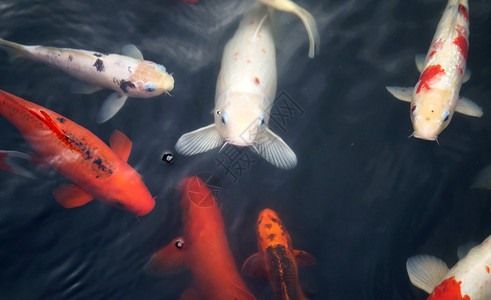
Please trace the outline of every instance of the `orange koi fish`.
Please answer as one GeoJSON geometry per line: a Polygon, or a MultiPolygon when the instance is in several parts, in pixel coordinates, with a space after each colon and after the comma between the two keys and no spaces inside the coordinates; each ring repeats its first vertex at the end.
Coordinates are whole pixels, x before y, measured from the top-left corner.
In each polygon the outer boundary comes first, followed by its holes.
{"type": "Polygon", "coordinates": [[[133,144],[125,135],[118,131],[114,132],[110,139],[111,148],[109,147],[91,132],[63,116],[45,108],[0,90],[0,114],[10,121],[21,133],[27,142],[35,151],[41,164],[52,168],[71,180],[75,184],[64,184],[53,192],[56,199],[61,205],[67,208],[82,206],[95,198],[105,203],[134,213],[138,216],[146,215],[153,209],[155,202],[139,175],[127,162],[133,144]]]}
{"type": "Polygon", "coordinates": [[[144,268],[150,274],[167,274],[189,266],[194,282],[194,287],[187,289],[180,299],[198,299],[229,300],[233,299],[242,300],[256,299],[248,290],[238,271],[233,257],[229,249],[227,238],[224,231],[224,223],[215,199],[203,181],[197,177],[185,178],[181,185],[183,192],[181,207],[183,216],[182,220],[184,224],[183,236],[175,239],[169,244],[153,255],[150,260],[144,268]]]}
{"type": "Polygon", "coordinates": [[[265,209],[259,213],[256,227],[258,243],[258,252],[249,257],[244,263],[242,269],[242,273],[251,276],[263,276],[268,278],[273,288],[276,299],[288,300],[303,299],[309,299],[303,294],[298,281],[298,270],[297,266],[310,266],[316,263],[315,258],[306,252],[298,250],[293,250],[291,239],[282,222],[274,211],[270,209],[265,209]]]}

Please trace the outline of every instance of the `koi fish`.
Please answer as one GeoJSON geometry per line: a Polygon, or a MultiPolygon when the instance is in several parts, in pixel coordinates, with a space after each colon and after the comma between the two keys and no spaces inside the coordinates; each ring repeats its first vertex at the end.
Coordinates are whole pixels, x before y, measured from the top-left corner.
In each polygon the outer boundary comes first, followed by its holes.
{"type": "Polygon", "coordinates": [[[288,300],[303,299],[309,299],[303,294],[298,281],[298,266],[310,266],[316,263],[315,258],[306,252],[298,250],[293,250],[291,239],[282,222],[274,211],[270,209],[265,209],[259,213],[256,229],[258,244],[258,252],[249,257],[244,263],[242,269],[242,273],[250,276],[261,277],[267,277],[273,288],[276,299],[288,300]]]}
{"type": "Polygon", "coordinates": [[[259,3],[254,3],[246,13],[233,37],[227,44],[224,50],[221,67],[216,86],[214,115],[215,123],[183,135],[177,142],[175,147],[178,152],[185,155],[192,155],[208,151],[215,148],[229,144],[240,147],[253,147],[260,156],[277,167],[287,169],[295,167],[297,162],[296,155],[283,140],[268,128],[270,112],[276,92],[277,82],[275,56],[275,48],[271,28],[271,20],[268,8],[259,3]]]}
{"type": "Polygon", "coordinates": [[[306,10],[290,0],[256,0],[266,5],[282,11],[289,12],[297,15],[301,20],[303,22],[308,34],[309,40],[309,58],[314,58],[315,53],[319,53],[320,43],[320,38],[315,20],[311,14],[306,10]]]}
{"type": "Polygon", "coordinates": [[[168,274],[189,267],[194,281],[194,286],[186,290],[180,299],[207,299],[222,300],[237,299],[256,299],[248,290],[245,284],[240,276],[229,248],[227,238],[224,231],[224,223],[219,209],[215,199],[203,181],[197,177],[191,177],[183,180],[181,186],[183,193],[181,201],[183,227],[183,236],[175,239],[169,244],[154,254],[144,268],[147,273],[154,274],[168,274]]]}
{"type": "Polygon", "coordinates": [[[53,194],[58,202],[64,207],[69,208],[81,206],[89,202],[94,198],[105,203],[134,213],[138,216],[145,215],[153,209],[155,202],[137,172],[126,163],[133,143],[122,133],[116,130],[110,138],[111,149],[92,133],[86,129],[63,116],[45,108],[0,90],[0,114],[10,121],[21,133],[26,141],[35,151],[39,162],[44,166],[52,168],[71,180],[75,184],[65,184],[54,190],[53,194]]]}
{"type": "Polygon", "coordinates": [[[436,140],[438,135],[449,125],[455,111],[470,116],[481,117],[483,113],[481,108],[467,98],[459,97],[459,93],[462,83],[470,78],[470,73],[466,73],[466,66],[468,50],[469,22],[468,4],[467,0],[450,0],[439,23],[431,45],[424,61],[420,56],[415,59],[421,74],[414,88],[386,87],[391,94],[400,100],[411,102],[410,115],[414,130],[412,135],[417,138],[428,140],[436,140]]]}
{"type": "Polygon", "coordinates": [[[484,300],[491,299],[491,236],[488,236],[481,244],[471,249],[466,255],[459,250],[460,259],[456,265],[449,270],[446,264],[439,259],[432,256],[425,255],[421,255],[409,258],[406,264],[407,270],[411,283],[415,286],[425,291],[429,294],[428,300],[441,300],[445,299],[466,300],[484,300]]]}
{"type": "Polygon", "coordinates": [[[133,45],[126,45],[123,49],[123,55],[113,54],[107,54],[91,51],[73,49],[38,46],[26,46],[0,39],[0,47],[5,49],[10,54],[11,60],[22,57],[59,69],[86,83],[81,83],[72,86],[72,91],[76,93],[89,94],[104,88],[116,91],[105,100],[97,116],[97,122],[102,123],[113,117],[122,107],[128,97],[141,98],[148,98],[158,96],[173,89],[174,85],[174,78],[168,74],[165,67],[150,61],[143,60],[143,54],[133,45]]]}

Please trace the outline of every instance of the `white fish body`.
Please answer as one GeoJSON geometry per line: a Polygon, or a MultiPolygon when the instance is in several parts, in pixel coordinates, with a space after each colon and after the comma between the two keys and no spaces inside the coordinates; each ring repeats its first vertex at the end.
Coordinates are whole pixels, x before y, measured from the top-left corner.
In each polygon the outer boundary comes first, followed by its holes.
{"type": "Polygon", "coordinates": [[[419,80],[413,88],[387,87],[388,91],[401,100],[411,102],[410,114],[414,130],[413,137],[429,140],[436,140],[438,135],[447,127],[451,120],[455,111],[479,118],[482,114],[482,110],[468,99],[459,97],[460,88],[465,78],[466,65],[468,48],[469,24],[468,7],[467,0],[449,0],[438,26],[429,50],[424,61],[417,59],[417,65],[421,72],[419,80]]]}
{"type": "Polygon", "coordinates": [[[491,236],[488,236],[481,244],[471,249],[465,257],[461,258],[457,264],[449,270],[444,262],[434,257],[425,255],[417,256],[409,258],[407,262],[407,272],[412,283],[417,287],[429,293],[434,300],[443,299],[491,300],[491,236]]]}
{"type": "Polygon", "coordinates": [[[268,128],[269,116],[276,92],[277,77],[276,68],[275,48],[271,30],[271,18],[267,7],[259,3],[254,3],[245,15],[232,39],[227,44],[224,50],[221,67],[217,82],[215,98],[215,107],[213,111],[215,123],[184,135],[177,142],[176,149],[180,154],[193,155],[218,147],[224,143],[242,147],[251,146],[267,161],[280,168],[293,168],[296,164],[296,156],[286,143],[268,128]]]}
{"type": "Polygon", "coordinates": [[[107,54],[91,51],[73,49],[38,46],[26,46],[0,39],[0,46],[7,50],[15,57],[23,57],[59,69],[84,82],[91,84],[80,88],[76,88],[75,92],[86,93],[94,92],[102,88],[110,89],[116,91],[104,104],[98,118],[99,122],[107,121],[122,107],[127,97],[142,98],[155,97],[174,88],[174,79],[166,71],[165,67],[150,61],[144,60],[139,50],[133,45],[124,46],[123,53],[130,55],[107,54]]]}

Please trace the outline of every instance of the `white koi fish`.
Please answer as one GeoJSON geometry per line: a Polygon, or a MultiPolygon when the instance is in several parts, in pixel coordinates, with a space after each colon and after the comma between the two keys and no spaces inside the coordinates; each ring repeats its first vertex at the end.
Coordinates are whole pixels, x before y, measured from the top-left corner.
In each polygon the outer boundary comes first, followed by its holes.
{"type": "Polygon", "coordinates": [[[455,111],[471,116],[479,117],[483,114],[481,108],[468,99],[459,96],[460,89],[463,82],[468,79],[470,75],[465,76],[468,47],[469,24],[468,5],[467,0],[449,0],[448,4],[440,21],[428,52],[424,61],[417,57],[416,61],[421,73],[419,80],[414,88],[386,87],[390,93],[400,100],[411,102],[410,115],[414,130],[413,137],[429,140],[436,140],[438,135],[447,127],[455,111]]]}
{"type": "Polygon", "coordinates": [[[26,46],[0,39],[0,46],[9,52],[12,59],[23,57],[36,61],[61,70],[89,84],[86,85],[74,85],[71,90],[76,93],[92,93],[104,88],[116,91],[105,100],[97,117],[99,123],[105,122],[114,116],[124,104],[128,97],[141,98],[147,98],[160,95],[173,89],[174,85],[174,78],[167,73],[164,66],[143,59],[141,52],[133,45],[128,45],[123,48],[123,55],[113,54],[107,54],[91,51],[73,49],[38,46],[26,46]]]}
{"type": "Polygon", "coordinates": [[[228,144],[241,147],[252,147],[267,161],[277,167],[287,169],[295,167],[297,162],[296,155],[281,138],[271,131],[268,127],[270,112],[276,92],[277,84],[275,47],[272,34],[270,10],[260,3],[254,3],[245,15],[233,37],[227,44],[224,50],[221,67],[216,86],[214,115],[215,123],[183,135],[176,144],[176,150],[180,153],[186,155],[192,155],[204,152],[228,144]]]}
{"type": "Polygon", "coordinates": [[[465,300],[486,300],[491,299],[491,236],[488,236],[481,244],[471,249],[467,255],[461,253],[461,248],[459,252],[460,259],[456,265],[449,270],[446,264],[439,259],[432,256],[422,255],[409,258],[406,265],[409,277],[412,284],[430,294],[428,300],[442,300],[446,299],[465,300]]]}

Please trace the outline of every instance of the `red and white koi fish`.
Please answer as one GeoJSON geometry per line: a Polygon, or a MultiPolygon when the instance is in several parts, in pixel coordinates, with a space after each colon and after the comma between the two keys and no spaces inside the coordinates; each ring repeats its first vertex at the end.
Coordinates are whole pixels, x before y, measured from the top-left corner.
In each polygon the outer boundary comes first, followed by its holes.
{"type": "Polygon", "coordinates": [[[422,72],[417,83],[414,88],[386,87],[390,93],[400,100],[411,102],[410,114],[414,130],[413,137],[429,140],[436,140],[438,135],[447,127],[451,120],[455,111],[470,116],[479,117],[483,114],[481,108],[467,98],[459,97],[461,85],[471,75],[465,76],[468,51],[469,21],[468,6],[467,0],[449,0],[446,8],[438,26],[424,63],[421,58],[417,58],[417,65],[422,72]]]}
{"type": "Polygon", "coordinates": [[[428,300],[486,300],[491,299],[491,236],[488,236],[481,244],[473,248],[465,255],[466,253],[461,254],[461,249],[459,249],[459,256],[461,258],[455,266],[449,270],[446,264],[439,259],[432,256],[425,255],[421,255],[409,258],[406,265],[410,280],[413,285],[425,291],[429,294],[428,300]]]}
{"type": "Polygon", "coordinates": [[[39,46],[26,46],[0,39],[0,46],[9,52],[11,58],[24,57],[61,70],[88,84],[81,83],[72,86],[72,92],[77,93],[89,94],[104,88],[116,91],[105,100],[97,117],[97,122],[102,123],[113,117],[124,104],[128,97],[141,98],[148,98],[160,95],[173,89],[174,85],[174,78],[168,74],[165,67],[150,61],[143,60],[141,52],[133,45],[123,46],[123,55],[99,53],[100,52],[63,48],[59,48],[39,46]]]}
{"type": "Polygon", "coordinates": [[[138,216],[148,214],[153,208],[156,203],[137,172],[126,163],[131,150],[132,143],[125,135],[118,131],[114,132],[110,139],[111,149],[92,133],[86,129],[63,116],[45,108],[0,90],[0,114],[10,121],[21,133],[27,142],[35,151],[41,164],[52,168],[71,180],[75,184],[64,184],[53,192],[56,199],[61,205],[67,208],[82,206],[95,198],[105,203],[134,213],[138,216]]]}
{"type": "Polygon", "coordinates": [[[239,273],[230,250],[224,230],[224,223],[219,209],[215,199],[203,181],[196,176],[184,179],[181,185],[183,192],[181,203],[183,227],[183,236],[175,239],[168,245],[155,253],[144,268],[150,274],[161,273],[171,273],[188,266],[194,279],[194,287],[190,288],[184,292],[180,299],[228,300],[232,299],[243,300],[251,300],[256,298],[248,290],[239,273]]]}
{"type": "Polygon", "coordinates": [[[303,266],[310,266],[316,263],[315,258],[306,252],[293,249],[290,236],[284,227],[282,222],[274,211],[270,209],[265,209],[260,212],[256,226],[258,245],[258,253],[254,254],[245,261],[242,268],[242,273],[251,276],[262,276],[268,278],[273,288],[276,299],[281,300],[302,300],[309,299],[303,294],[298,281],[298,265],[303,266]]]}
{"type": "Polygon", "coordinates": [[[271,131],[268,126],[270,111],[273,104],[277,86],[277,80],[274,42],[271,30],[271,21],[270,14],[266,6],[256,1],[246,13],[233,37],[227,44],[224,50],[221,67],[216,86],[214,115],[215,123],[183,135],[176,144],[176,150],[180,153],[186,155],[192,155],[208,151],[215,148],[229,144],[241,147],[252,147],[267,161],[277,167],[287,169],[295,167],[297,162],[296,155],[281,138],[271,131]]]}

